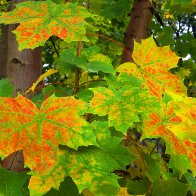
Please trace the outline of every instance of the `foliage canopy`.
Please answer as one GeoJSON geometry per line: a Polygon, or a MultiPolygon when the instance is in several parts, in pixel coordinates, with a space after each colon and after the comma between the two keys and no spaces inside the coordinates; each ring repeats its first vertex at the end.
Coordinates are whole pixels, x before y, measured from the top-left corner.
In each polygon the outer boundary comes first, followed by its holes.
{"type": "MultiPolygon", "coordinates": [[[[30,100],[19,94],[16,98],[11,97],[12,88],[8,81],[0,80],[0,97],[0,156],[5,159],[1,162],[0,173],[0,195],[8,196],[13,195],[87,195],[130,195],[171,195],[185,196],[189,190],[193,195],[195,190],[196,155],[196,102],[194,97],[187,96],[194,87],[196,79],[191,75],[195,73],[195,45],[191,43],[195,34],[192,19],[194,12],[195,1],[172,0],[156,1],[157,5],[156,11],[162,18],[162,25],[154,18],[151,25],[151,36],[140,43],[134,42],[133,62],[124,63],[119,65],[121,50],[114,40],[122,41],[122,34],[128,21],[125,16],[133,4],[132,0],[120,1],[114,1],[104,0],[100,1],[92,0],[89,10],[82,6],[82,2],[76,0],[71,3],[47,0],[48,1],[30,1],[17,4],[13,11],[1,13],[0,22],[6,24],[21,23],[14,32],[19,44],[19,50],[27,49],[33,49],[39,46],[44,46],[44,60],[48,71],[39,78],[26,93],[34,90],[40,81],[47,77],[46,84],[41,93],[30,100]],[[18,172],[8,171],[3,166],[8,155],[23,149],[25,165],[32,170],[18,172]],[[192,32],[186,29],[183,14],[191,20],[188,29],[192,28],[192,32]],[[105,34],[114,39],[103,40],[104,36],[96,34],[96,30],[105,34]],[[189,45],[188,51],[179,47],[186,41],[189,45]],[[180,15],[181,6],[185,6],[185,11],[180,15]],[[51,47],[55,43],[59,51],[51,47]],[[176,17],[181,27],[175,24],[176,17]],[[181,59],[186,56],[190,56],[189,60],[181,59]],[[164,152],[159,152],[160,147],[164,152]],[[76,50],[80,50],[80,55],[76,50]]],[[[3,2],[1,9],[3,10],[7,2],[3,2]]]]}

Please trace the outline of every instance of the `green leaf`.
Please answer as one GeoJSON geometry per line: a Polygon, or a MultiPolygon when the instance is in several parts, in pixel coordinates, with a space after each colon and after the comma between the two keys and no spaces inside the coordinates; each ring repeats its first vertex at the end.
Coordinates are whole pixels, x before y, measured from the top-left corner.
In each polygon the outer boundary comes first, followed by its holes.
{"type": "Polygon", "coordinates": [[[161,27],[158,32],[157,43],[158,41],[159,45],[164,46],[170,45],[174,43],[175,40],[173,39],[174,29],[173,31],[172,27],[168,26],[164,26],[163,30],[161,27]]]}
{"type": "Polygon", "coordinates": [[[40,108],[42,103],[44,102],[44,94],[43,93],[39,93],[41,94],[34,95],[31,100],[34,104],[35,103],[38,108],[40,108]]]}
{"type": "Polygon", "coordinates": [[[118,76],[118,80],[128,85],[130,85],[134,87],[141,87],[142,83],[142,81],[133,75],[129,76],[127,73],[123,73],[118,76]]]}
{"type": "Polygon", "coordinates": [[[152,158],[149,154],[144,154],[144,152],[142,157],[144,158],[146,165],[147,168],[146,173],[151,182],[154,182],[160,178],[161,174],[161,169],[159,163],[159,161],[152,158]]]}
{"type": "Polygon", "coordinates": [[[173,154],[172,151],[171,151],[169,146],[167,146],[167,149],[166,153],[172,154],[170,162],[171,161],[173,161],[174,164],[179,173],[180,176],[182,176],[182,174],[186,173],[188,169],[192,168],[191,167],[191,165],[189,157],[187,157],[187,156],[183,154],[179,155],[181,156],[173,154]]]}
{"type": "Polygon", "coordinates": [[[98,46],[90,46],[92,47],[84,48],[82,50],[82,54],[81,55],[85,57],[86,59],[90,59],[88,58],[90,57],[98,53],[99,53],[100,49],[98,46]]]}
{"type": "Polygon", "coordinates": [[[80,196],[78,189],[73,180],[69,177],[69,176],[65,178],[63,182],[62,181],[59,187],[59,190],[57,190],[53,188],[48,192],[45,194],[43,195],[46,196],[80,196]]]}
{"type": "Polygon", "coordinates": [[[89,90],[84,88],[81,88],[77,94],[77,97],[82,100],[86,102],[90,101],[92,99],[93,95],[92,91],[89,90]]]}
{"type": "Polygon", "coordinates": [[[147,179],[145,180],[146,179],[142,180],[142,182],[137,181],[133,181],[129,180],[127,183],[127,185],[128,191],[127,189],[128,194],[133,195],[145,195],[148,191],[148,183],[147,179]]]}
{"type": "Polygon", "coordinates": [[[83,189],[87,188],[93,193],[96,195],[101,195],[105,194],[106,196],[115,195],[118,193],[120,187],[119,186],[117,180],[118,177],[113,174],[114,167],[118,168],[119,166],[117,162],[106,155],[103,154],[101,150],[97,148],[92,146],[93,147],[83,148],[79,148],[79,150],[78,151],[74,151],[70,149],[65,151],[65,152],[62,164],[63,164],[67,175],[71,176],[74,181],[76,184],[80,193],[83,189]]]}
{"type": "Polygon", "coordinates": [[[187,182],[191,187],[191,191],[193,195],[194,195],[196,188],[196,180],[194,176],[192,175],[194,174],[192,174],[188,172],[183,175],[186,177],[187,182]]]}
{"type": "Polygon", "coordinates": [[[175,179],[171,179],[173,180],[169,180],[165,181],[159,180],[153,183],[152,188],[152,195],[155,196],[185,196],[189,188],[188,185],[179,182],[175,179]]]}
{"type": "Polygon", "coordinates": [[[61,53],[60,58],[55,62],[58,64],[60,71],[61,74],[64,74],[69,73],[77,67],[89,72],[97,73],[100,71],[104,73],[114,73],[114,69],[110,58],[104,55],[100,54],[96,54],[96,53],[98,50],[98,48],[96,47],[91,47],[87,48],[84,48],[84,53],[83,50],[80,56],[77,56],[76,51],[75,49],[64,49],[61,53]]]}
{"type": "Polygon", "coordinates": [[[50,188],[52,189],[42,196],[59,196],[60,195],[58,190],[57,190],[53,188],[50,188]]]}
{"type": "Polygon", "coordinates": [[[0,82],[0,96],[3,97],[12,97],[13,95],[13,86],[10,82],[9,80],[5,79],[1,79],[0,82]]]}
{"type": "Polygon", "coordinates": [[[92,125],[94,129],[94,134],[95,132],[98,141],[102,140],[102,139],[106,140],[105,139],[111,136],[111,131],[109,129],[109,125],[107,121],[95,121],[90,124],[92,125]]]}
{"type": "Polygon", "coordinates": [[[64,154],[62,154],[62,164],[64,167],[66,174],[72,177],[73,180],[76,184],[80,192],[86,188],[96,195],[115,196],[118,192],[120,188],[117,181],[118,177],[112,171],[119,169],[125,169],[126,165],[133,161],[135,158],[135,156],[129,153],[127,149],[120,144],[121,140],[120,138],[113,137],[107,136],[107,132],[104,138],[103,132],[97,139],[98,145],[99,143],[99,148],[93,146],[89,147],[81,147],[76,151],[64,147],[64,154]]]}
{"type": "Polygon", "coordinates": [[[67,42],[76,41],[88,41],[85,35],[86,31],[84,25],[86,25],[84,18],[92,16],[85,8],[72,3],[60,4],[55,4],[50,0],[45,1],[40,1],[36,2],[30,1],[21,3],[16,5],[16,7],[13,11],[7,12],[2,13],[0,19],[0,23],[10,24],[15,23],[21,23],[14,32],[16,34],[17,40],[19,43],[19,50],[27,48],[34,48],[39,46],[43,46],[46,41],[50,36],[54,35],[59,37],[67,42]]]}
{"type": "Polygon", "coordinates": [[[128,148],[123,147],[121,143],[121,138],[119,138],[111,136],[109,139],[109,137],[106,139],[101,139],[97,141],[98,145],[102,150],[102,153],[106,154],[106,155],[117,162],[120,167],[120,168],[125,169],[125,166],[132,162],[135,158],[135,156],[134,155],[129,153],[127,149],[128,148]]]}
{"type": "Polygon", "coordinates": [[[139,115],[144,115],[149,112],[153,110],[157,107],[155,100],[150,97],[148,97],[148,95],[146,91],[139,88],[135,88],[132,86],[125,86],[119,89],[115,89],[112,87],[109,88],[99,87],[95,89],[89,89],[93,91],[94,95],[93,99],[90,102],[90,112],[102,116],[108,115],[109,122],[109,126],[114,126],[115,128],[123,133],[126,133],[127,129],[132,126],[134,122],[139,122],[140,120],[139,115]]]}
{"type": "Polygon", "coordinates": [[[177,4],[182,4],[186,5],[192,3],[192,0],[173,0],[172,3],[177,4]]]}
{"type": "Polygon", "coordinates": [[[170,13],[174,15],[178,15],[189,14],[194,13],[195,9],[195,1],[193,0],[165,0],[163,6],[163,10],[165,10],[170,13]]]}
{"type": "Polygon", "coordinates": [[[63,76],[63,74],[68,74],[75,69],[80,66],[87,64],[87,62],[83,56],[79,56],[79,58],[76,54],[76,49],[65,49],[60,53],[60,57],[59,57],[56,62],[60,71],[60,72],[63,76]]]}
{"type": "Polygon", "coordinates": [[[108,19],[116,18],[116,16],[124,15],[125,14],[131,10],[131,6],[132,0],[122,0],[124,1],[118,0],[117,1],[111,0],[113,1],[109,0],[106,0],[106,2],[107,3],[103,4],[102,12],[101,10],[101,15],[108,19]]]}
{"type": "MultiPolygon", "coordinates": [[[[77,56],[77,52],[76,49],[65,49],[60,53],[60,57],[56,60],[56,63],[59,69],[61,75],[62,74],[68,74],[72,71],[76,69],[76,67],[79,67],[86,71],[93,69],[93,67],[92,68],[88,66],[88,62],[91,57],[95,55],[99,50],[99,48],[95,46],[94,46],[87,48],[83,48],[82,52],[80,56],[77,56]]],[[[97,72],[96,68],[94,68],[96,70],[93,72],[97,72]]]]}
{"type": "Polygon", "coordinates": [[[10,171],[5,169],[0,166],[0,195],[3,196],[18,196],[22,195],[23,189],[23,187],[26,182],[29,178],[30,176],[28,175],[24,172],[16,172],[10,171]]]}
{"type": "Polygon", "coordinates": [[[110,58],[104,55],[100,54],[97,54],[93,56],[89,59],[89,62],[86,68],[88,72],[93,72],[98,73],[100,71],[104,73],[114,73],[114,69],[112,65],[111,60],[110,58]]]}

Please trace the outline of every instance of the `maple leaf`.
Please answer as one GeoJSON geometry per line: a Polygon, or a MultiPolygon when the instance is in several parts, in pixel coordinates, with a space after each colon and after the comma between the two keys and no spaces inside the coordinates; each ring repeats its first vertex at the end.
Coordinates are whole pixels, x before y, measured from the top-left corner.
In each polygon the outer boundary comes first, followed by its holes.
{"type": "Polygon", "coordinates": [[[145,138],[162,137],[166,142],[167,149],[167,153],[171,154],[172,159],[173,158],[177,168],[183,173],[185,173],[187,169],[191,169],[196,174],[196,160],[195,156],[196,152],[196,143],[195,132],[196,128],[195,127],[196,119],[194,111],[196,111],[195,99],[183,96],[177,95],[168,91],[169,97],[167,94],[163,103],[162,110],[158,113],[154,112],[146,116],[148,117],[143,119],[143,134],[141,140],[145,138]]]}
{"type": "Polygon", "coordinates": [[[14,32],[17,36],[17,40],[19,43],[19,50],[26,48],[34,48],[39,46],[43,46],[46,41],[50,36],[55,35],[68,42],[75,41],[87,41],[87,38],[85,36],[86,33],[84,25],[86,25],[84,18],[91,16],[84,7],[78,6],[74,4],[70,3],[62,4],[55,4],[50,0],[45,1],[40,1],[36,2],[30,1],[22,3],[16,4],[16,8],[12,11],[8,12],[2,14],[0,18],[0,23],[10,24],[15,23],[21,23],[14,32]]]}
{"type": "MultiPolygon", "coordinates": [[[[87,105],[83,101],[77,100],[72,97],[67,97],[59,98],[52,96],[45,100],[39,110],[34,103],[22,96],[18,96],[17,98],[6,98],[0,97],[0,141],[0,156],[4,157],[14,151],[23,149],[25,162],[27,166],[33,170],[32,182],[29,184],[36,184],[37,188],[39,186],[45,190],[49,189],[55,184],[53,180],[53,172],[56,172],[54,168],[58,163],[58,145],[62,144],[75,149],[82,145],[86,146],[91,145],[96,145],[96,138],[90,125],[81,117],[80,117],[86,109],[87,105]],[[43,182],[48,178],[50,179],[48,184],[43,182]]],[[[63,178],[63,174],[59,175],[55,174],[58,182],[62,181],[63,178]]]]}
{"type": "Polygon", "coordinates": [[[65,148],[63,149],[61,157],[62,164],[67,175],[71,177],[77,186],[80,192],[84,189],[88,188],[93,194],[98,195],[118,195],[120,187],[117,180],[119,177],[114,174],[114,170],[119,169],[125,169],[126,165],[130,163],[135,160],[135,155],[129,153],[127,149],[121,144],[121,138],[114,137],[109,135],[110,131],[106,122],[94,122],[95,131],[100,134],[97,139],[98,147],[93,146],[85,147],[79,147],[77,151],[71,149],[65,148]]]}
{"type": "Polygon", "coordinates": [[[8,170],[0,166],[0,195],[3,196],[11,196],[16,195],[16,196],[20,195],[24,195],[24,186],[25,184],[29,179],[31,177],[24,172],[16,172],[8,170]]]}
{"type": "Polygon", "coordinates": [[[152,185],[152,189],[151,194],[153,195],[157,195],[157,192],[159,196],[171,195],[175,195],[182,196],[187,195],[188,189],[189,191],[189,186],[186,184],[179,182],[177,179],[173,178],[174,179],[170,179],[164,180],[160,179],[153,183],[152,185]]]}
{"type": "Polygon", "coordinates": [[[125,63],[119,66],[116,70],[121,73],[128,73],[129,75],[133,75],[137,77],[143,81],[143,87],[148,89],[151,95],[155,96],[160,99],[164,93],[165,89],[170,89],[177,93],[186,94],[186,89],[183,83],[178,76],[174,75],[169,72],[170,69],[177,66],[179,58],[175,53],[170,50],[169,46],[161,47],[157,47],[152,37],[148,38],[149,39],[142,40],[141,44],[134,42],[134,48],[133,55],[134,63],[125,63]]]}
{"type": "Polygon", "coordinates": [[[171,124],[167,125],[167,128],[173,132],[178,138],[183,139],[189,138],[190,139],[194,142],[196,142],[196,99],[191,97],[182,96],[175,94],[172,92],[166,91],[167,95],[171,97],[172,98],[172,102],[170,104],[173,108],[175,112],[175,113],[181,120],[181,122],[179,123],[171,124]]]}
{"type": "Polygon", "coordinates": [[[157,106],[155,100],[149,97],[147,92],[140,88],[135,88],[132,86],[123,87],[118,89],[114,89],[113,87],[106,88],[102,87],[99,87],[95,89],[89,89],[93,91],[94,95],[94,96],[90,102],[90,112],[102,116],[108,115],[109,124],[110,126],[114,126],[117,130],[121,131],[126,134],[127,129],[132,126],[134,122],[139,122],[140,120],[139,116],[149,112],[151,113],[157,106]]]}

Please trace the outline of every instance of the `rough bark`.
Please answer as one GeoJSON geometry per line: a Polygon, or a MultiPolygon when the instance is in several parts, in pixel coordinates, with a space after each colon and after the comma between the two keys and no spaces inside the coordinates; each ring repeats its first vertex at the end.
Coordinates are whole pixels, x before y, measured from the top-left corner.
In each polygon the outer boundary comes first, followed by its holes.
{"type": "Polygon", "coordinates": [[[125,31],[124,40],[124,46],[125,50],[123,52],[121,60],[121,63],[128,62],[132,62],[133,60],[131,56],[131,55],[133,51],[134,44],[134,40],[140,43],[141,41],[141,39],[147,38],[149,34],[149,26],[153,15],[154,5],[155,4],[151,4],[150,0],[138,0],[136,1],[135,1],[130,14],[129,13],[130,19],[130,21],[126,33],[125,31]]]}
{"type": "Polygon", "coordinates": [[[8,38],[7,40],[8,30],[8,25],[3,25],[1,29],[0,44],[0,79],[5,78],[6,76],[6,70],[7,54],[7,42],[8,38]]]}
{"type": "MultiPolygon", "coordinates": [[[[37,48],[33,50],[29,49],[25,49],[21,51],[18,50],[18,44],[16,40],[16,36],[11,32],[16,29],[17,25],[13,24],[15,25],[9,25],[8,28],[8,32],[7,51],[8,49],[6,68],[6,75],[9,80],[13,83],[15,91],[14,92],[14,96],[16,96],[18,92],[24,95],[26,90],[37,80],[41,73],[42,65],[42,51],[41,47],[37,48]]],[[[26,0],[12,0],[12,4],[21,3],[19,2],[23,2],[26,0]]],[[[29,98],[32,95],[28,95],[29,98]]]]}

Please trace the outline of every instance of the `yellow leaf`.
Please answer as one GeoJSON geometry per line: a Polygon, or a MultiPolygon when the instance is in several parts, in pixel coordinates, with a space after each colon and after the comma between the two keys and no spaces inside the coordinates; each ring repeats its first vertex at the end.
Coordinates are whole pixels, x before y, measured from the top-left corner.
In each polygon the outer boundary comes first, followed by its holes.
{"type": "Polygon", "coordinates": [[[34,84],[33,82],[33,84],[26,92],[27,95],[30,91],[34,92],[35,89],[38,84],[39,83],[45,78],[53,74],[58,72],[58,70],[49,69],[46,73],[42,74],[34,84]]]}
{"type": "Polygon", "coordinates": [[[170,12],[166,12],[165,15],[166,20],[167,19],[171,19],[175,17],[174,16],[170,14],[168,13],[170,12]]]}

